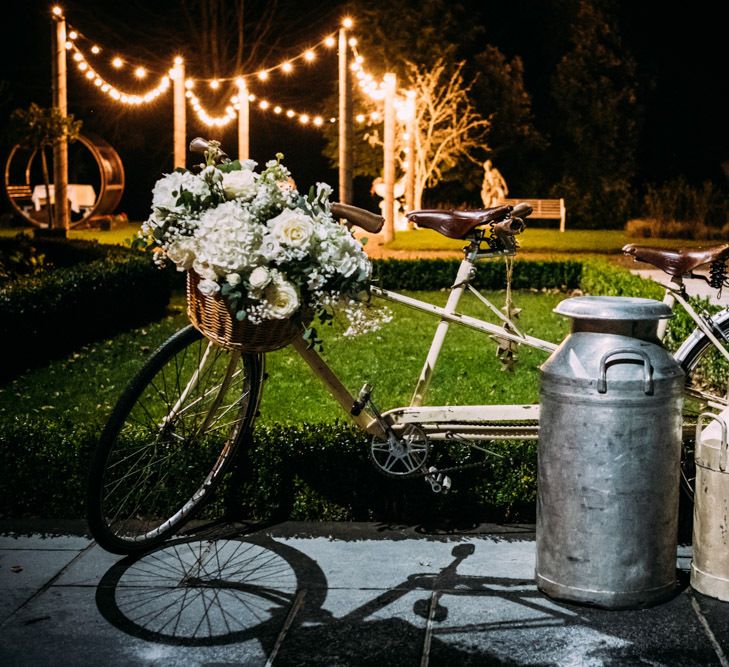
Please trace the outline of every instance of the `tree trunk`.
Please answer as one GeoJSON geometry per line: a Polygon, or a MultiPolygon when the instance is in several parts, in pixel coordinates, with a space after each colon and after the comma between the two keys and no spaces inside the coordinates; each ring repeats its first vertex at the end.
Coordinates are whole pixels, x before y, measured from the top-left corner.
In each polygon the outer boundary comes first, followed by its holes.
{"type": "Polygon", "coordinates": [[[40,147],[42,170],[44,180],[48,218],[48,226],[50,230],[54,227],[53,206],[51,205],[50,190],[50,181],[46,156],[44,147],[40,147]]]}

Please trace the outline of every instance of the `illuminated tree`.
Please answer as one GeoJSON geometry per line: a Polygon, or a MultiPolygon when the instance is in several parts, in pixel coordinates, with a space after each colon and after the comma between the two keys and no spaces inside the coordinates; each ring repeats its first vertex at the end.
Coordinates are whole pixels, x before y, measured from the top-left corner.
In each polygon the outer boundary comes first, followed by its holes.
{"type": "MultiPolygon", "coordinates": [[[[424,191],[440,182],[447,173],[460,165],[466,160],[478,165],[480,170],[482,161],[488,149],[486,135],[490,122],[478,114],[469,96],[472,84],[464,82],[462,70],[464,66],[462,62],[450,67],[445,59],[441,58],[431,65],[425,66],[409,62],[405,62],[406,78],[399,87],[415,92],[415,131],[414,145],[415,189],[414,208],[421,208],[424,191]]],[[[403,172],[403,162],[411,157],[405,151],[407,143],[404,136],[404,126],[398,123],[397,144],[397,159],[403,172]]],[[[371,146],[382,146],[380,126],[372,126],[365,136],[371,146]]],[[[382,102],[369,100],[362,96],[371,119],[373,111],[378,119],[382,117],[382,102]]]]}
{"type": "Polygon", "coordinates": [[[35,151],[40,155],[45,188],[49,228],[53,228],[53,208],[50,195],[50,178],[46,153],[46,149],[52,149],[54,145],[65,137],[67,141],[72,142],[77,139],[81,129],[82,121],[75,121],[73,115],[63,116],[56,107],[48,109],[43,108],[32,102],[27,110],[23,109],[17,109],[10,115],[10,135],[13,141],[25,148],[35,151]]]}

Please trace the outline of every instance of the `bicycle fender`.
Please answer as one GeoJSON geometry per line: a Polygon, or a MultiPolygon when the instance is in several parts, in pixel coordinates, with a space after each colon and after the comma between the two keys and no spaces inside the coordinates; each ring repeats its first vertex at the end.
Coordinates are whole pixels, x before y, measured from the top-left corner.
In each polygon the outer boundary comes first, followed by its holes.
{"type": "MultiPolygon", "coordinates": [[[[681,365],[691,356],[690,352],[706,335],[702,330],[697,327],[692,332],[684,341],[679,348],[673,355],[675,360],[681,365]]],[[[720,329],[722,325],[729,320],[729,307],[711,316],[710,321],[714,327],[720,329]]]]}

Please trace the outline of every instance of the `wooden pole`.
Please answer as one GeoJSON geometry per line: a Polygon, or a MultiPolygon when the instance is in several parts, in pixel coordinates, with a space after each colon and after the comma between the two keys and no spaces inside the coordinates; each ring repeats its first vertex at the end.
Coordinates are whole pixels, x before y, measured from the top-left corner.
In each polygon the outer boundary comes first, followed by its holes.
{"type": "Polygon", "coordinates": [[[238,90],[238,158],[241,160],[247,160],[250,156],[250,136],[249,95],[245,78],[241,77],[237,80],[238,90]]]}
{"type": "Polygon", "coordinates": [[[395,112],[396,78],[395,73],[387,73],[384,77],[385,90],[384,107],[384,157],[383,174],[385,189],[383,216],[385,218],[383,240],[386,244],[395,238],[394,204],[395,162],[395,130],[396,116],[395,112]]]}
{"type": "Polygon", "coordinates": [[[339,202],[352,204],[352,144],[353,130],[352,107],[351,76],[349,66],[347,29],[342,26],[339,31],[338,49],[339,79],[339,149],[338,153],[339,163],[339,202]]]}
{"type": "MultiPolygon", "coordinates": [[[[67,231],[70,226],[70,219],[68,205],[68,143],[66,135],[54,142],[53,151],[53,169],[55,221],[56,228],[67,231]]],[[[65,119],[68,111],[67,99],[66,28],[66,22],[63,14],[54,12],[55,26],[53,44],[54,53],[53,64],[53,105],[65,119]]]]}
{"type": "Polygon", "coordinates": [[[414,210],[415,186],[415,175],[416,157],[415,150],[416,142],[415,143],[416,126],[415,91],[407,91],[407,118],[406,122],[407,144],[407,164],[405,190],[405,206],[406,212],[414,210]]]}
{"type": "Polygon", "coordinates": [[[173,168],[185,168],[186,164],[186,108],[185,85],[185,65],[182,57],[177,56],[174,62],[174,66],[172,71],[173,87],[173,168]]]}

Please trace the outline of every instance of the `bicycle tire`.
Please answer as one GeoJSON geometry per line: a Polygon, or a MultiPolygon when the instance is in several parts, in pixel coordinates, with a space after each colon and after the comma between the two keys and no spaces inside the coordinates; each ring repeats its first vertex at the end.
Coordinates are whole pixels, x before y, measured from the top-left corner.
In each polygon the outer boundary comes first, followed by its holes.
{"type": "Polygon", "coordinates": [[[126,554],[141,552],[160,544],[196,514],[210,497],[229,469],[246,432],[251,429],[260,398],[262,358],[258,355],[242,354],[226,350],[210,343],[191,325],[174,334],[155,351],[128,385],[111,413],[92,458],[88,483],[87,514],[90,531],[100,546],[113,553],[126,554]]]}
{"type": "MultiPolygon", "coordinates": [[[[697,415],[706,411],[718,411],[722,405],[729,405],[729,362],[715,349],[713,344],[703,331],[697,328],[684,341],[674,355],[686,375],[686,383],[687,395],[684,408],[684,424],[689,427],[695,424],[697,415]]],[[[682,449],[681,472],[681,480],[682,490],[689,499],[693,501],[695,474],[693,439],[684,437],[682,449]]],[[[729,341],[729,309],[716,313],[711,319],[714,328],[719,330],[725,339],[729,341]]]]}

